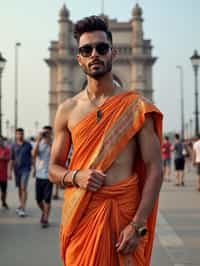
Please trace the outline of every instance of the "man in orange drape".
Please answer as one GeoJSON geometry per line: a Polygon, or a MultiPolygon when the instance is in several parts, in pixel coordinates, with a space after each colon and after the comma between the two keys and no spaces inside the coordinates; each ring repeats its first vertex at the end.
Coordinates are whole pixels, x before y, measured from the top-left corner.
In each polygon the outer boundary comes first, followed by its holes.
{"type": "Polygon", "coordinates": [[[79,48],[77,58],[78,62],[87,76],[87,87],[77,95],[61,104],[57,112],[55,122],[55,135],[49,168],[51,182],[60,183],[65,186],[64,201],[60,234],[61,248],[61,255],[65,266],[146,266],[150,265],[159,193],[162,181],[162,169],[160,148],[162,115],[154,105],[138,93],[125,91],[113,80],[112,71],[112,61],[116,55],[116,51],[112,43],[112,35],[104,21],[100,17],[92,16],[79,21],[75,26],[74,33],[79,48]],[[70,164],[66,170],[65,163],[71,145],[74,146],[70,164]]]}

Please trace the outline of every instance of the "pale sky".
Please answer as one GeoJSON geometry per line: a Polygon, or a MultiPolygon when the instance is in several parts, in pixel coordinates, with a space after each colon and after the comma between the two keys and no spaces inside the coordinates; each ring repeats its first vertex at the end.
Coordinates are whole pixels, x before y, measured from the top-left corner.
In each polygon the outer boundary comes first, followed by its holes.
{"type": "MultiPolygon", "coordinates": [[[[64,2],[70,11],[70,18],[74,21],[86,16],[94,14],[98,15],[101,11],[101,0],[87,0],[83,1],[73,0],[36,0],[32,1],[28,0],[0,0],[0,51],[7,60],[6,66],[2,78],[2,86],[3,124],[4,134],[6,134],[5,125],[7,118],[13,126],[14,120],[14,46],[16,41],[20,41],[22,45],[19,49],[19,126],[24,127],[27,135],[35,132],[35,121],[39,121],[40,126],[48,124],[49,70],[43,59],[49,57],[48,48],[51,40],[58,40],[58,13],[64,2]]],[[[143,9],[144,27],[144,38],[151,39],[154,47],[153,55],[159,57],[153,69],[153,76],[154,100],[156,104],[164,114],[164,131],[180,131],[180,90],[179,73],[175,65],[182,65],[184,73],[185,122],[188,122],[191,118],[194,119],[194,73],[189,59],[195,48],[200,52],[200,36],[199,32],[200,18],[199,14],[200,10],[200,0],[140,0],[139,3],[143,9]]],[[[115,18],[119,21],[130,21],[132,9],[137,1],[135,0],[110,0],[105,2],[104,13],[111,18],[115,18]]]]}

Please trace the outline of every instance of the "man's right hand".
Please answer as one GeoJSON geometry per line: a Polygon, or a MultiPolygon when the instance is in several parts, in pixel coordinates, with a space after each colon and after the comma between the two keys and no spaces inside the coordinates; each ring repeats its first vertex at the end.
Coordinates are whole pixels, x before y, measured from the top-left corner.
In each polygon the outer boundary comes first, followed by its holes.
{"type": "Polygon", "coordinates": [[[40,142],[41,141],[43,137],[43,133],[45,132],[42,131],[40,132],[39,133],[36,139],[36,142],[40,142]]]}
{"type": "Polygon", "coordinates": [[[8,174],[8,180],[12,180],[12,174],[8,174]]]}
{"type": "Polygon", "coordinates": [[[75,179],[77,184],[79,185],[79,187],[84,189],[88,191],[94,192],[98,190],[103,186],[106,175],[101,171],[99,170],[88,169],[88,170],[79,171],[77,174],[75,179]]]}

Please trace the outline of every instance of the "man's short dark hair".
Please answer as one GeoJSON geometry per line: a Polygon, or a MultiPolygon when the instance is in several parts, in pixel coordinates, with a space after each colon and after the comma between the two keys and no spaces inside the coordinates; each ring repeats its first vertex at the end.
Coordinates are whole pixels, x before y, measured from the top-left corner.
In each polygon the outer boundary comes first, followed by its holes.
{"type": "Polygon", "coordinates": [[[76,40],[78,44],[80,39],[80,38],[83,33],[88,32],[98,31],[102,31],[106,33],[107,37],[111,44],[112,44],[112,34],[108,28],[108,26],[104,20],[101,17],[97,16],[89,16],[91,17],[86,17],[78,21],[74,26],[74,37],[76,40]]]}
{"type": "Polygon", "coordinates": [[[43,130],[47,130],[52,131],[52,127],[49,125],[46,126],[45,127],[44,125],[43,130]]]}
{"type": "Polygon", "coordinates": [[[17,132],[24,133],[24,129],[22,128],[17,128],[15,132],[17,132]]]}
{"type": "Polygon", "coordinates": [[[168,136],[167,136],[165,136],[165,140],[167,140],[168,142],[169,138],[168,136]]]}
{"type": "Polygon", "coordinates": [[[177,133],[176,132],[175,137],[178,141],[180,139],[180,135],[177,133]]]}

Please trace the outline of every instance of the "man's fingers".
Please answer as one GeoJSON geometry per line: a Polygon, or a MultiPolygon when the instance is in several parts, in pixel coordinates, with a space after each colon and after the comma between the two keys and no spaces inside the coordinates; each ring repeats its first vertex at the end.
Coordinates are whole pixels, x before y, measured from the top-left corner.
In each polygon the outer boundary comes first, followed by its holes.
{"type": "Polygon", "coordinates": [[[94,171],[102,176],[106,176],[106,174],[100,170],[94,170],[94,171]]]}
{"type": "Polygon", "coordinates": [[[89,180],[89,184],[95,184],[99,186],[101,186],[103,183],[103,181],[98,179],[98,178],[93,177],[89,180]]]}
{"type": "Polygon", "coordinates": [[[132,245],[128,244],[123,250],[124,251],[122,251],[124,255],[126,255],[133,252],[135,249],[137,245],[136,244],[132,245]]]}
{"type": "Polygon", "coordinates": [[[127,243],[127,244],[122,252],[124,253],[122,254],[126,254],[125,255],[130,253],[134,251],[137,246],[138,242],[135,240],[134,239],[130,239],[127,243]]]}
{"type": "Polygon", "coordinates": [[[101,180],[104,180],[106,176],[103,172],[96,170],[92,173],[93,176],[101,180]]]}
{"type": "Polygon", "coordinates": [[[94,184],[90,184],[87,186],[87,190],[94,192],[98,190],[98,188],[99,190],[101,186],[94,184]]]}
{"type": "Polygon", "coordinates": [[[117,247],[117,252],[119,252],[123,250],[126,244],[126,239],[125,241],[124,235],[122,235],[122,239],[120,243],[119,244],[118,249],[117,247]]]}
{"type": "Polygon", "coordinates": [[[120,245],[123,238],[123,234],[121,233],[119,237],[117,244],[116,242],[116,247],[120,247],[118,246],[120,245]]]}

